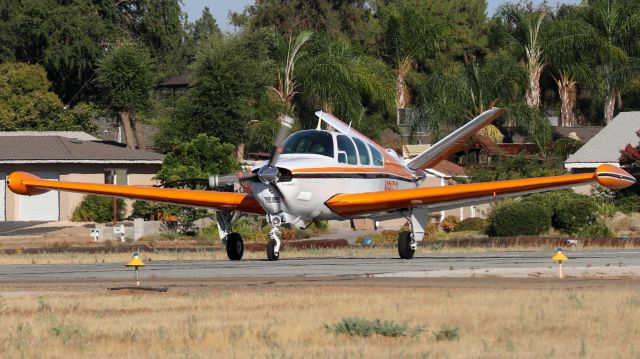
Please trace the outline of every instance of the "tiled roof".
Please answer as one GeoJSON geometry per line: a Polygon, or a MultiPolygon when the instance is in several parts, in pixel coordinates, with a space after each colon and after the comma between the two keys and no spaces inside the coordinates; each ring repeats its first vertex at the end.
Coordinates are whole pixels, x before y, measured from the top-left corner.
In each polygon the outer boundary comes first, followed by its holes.
{"type": "Polygon", "coordinates": [[[0,139],[0,163],[142,163],[161,164],[164,156],[156,153],[126,148],[116,142],[96,141],[84,141],[57,136],[5,136],[0,139]]]}
{"type": "Polygon", "coordinates": [[[447,160],[443,160],[436,165],[432,168],[439,172],[445,174],[449,176],[466,176],[466,172],[465,172],[464,168],[454,163],[447,160]]]}
{"type": "Polygon", "coordinates": [[[618,163],[620,155],[620,150],[630,143],[637,144],[639,139],[636,133],[640,128],[640,112],[622,112],[616,116],[610,124],[605,127],[565,161],[565,167],[574,167],[581,163],[583,164],[618,163]]]}
{"type": "Polygon", "coordinates": [[[571,133],[575,133],[575,135],[579,138],[581,142],[586,143],[590,141],[594,136],[600,132],[604,128],[601,126],[592,126],[570,127],[565,127],[557,126],[552,128],[551,126],[554,137],[569,137],[571,133]]]}

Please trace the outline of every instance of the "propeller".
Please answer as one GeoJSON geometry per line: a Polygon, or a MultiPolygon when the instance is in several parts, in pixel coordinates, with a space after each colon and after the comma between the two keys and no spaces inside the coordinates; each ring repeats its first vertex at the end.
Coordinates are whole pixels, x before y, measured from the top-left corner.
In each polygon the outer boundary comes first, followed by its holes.
{"type": "Polygon", "coordinates": [[[278,159],[283,150],[283,145],[285,140],[288,136],[295,121],[293,118],[285,115],[280,115],[280,122],[281,126],[275,141],[271,157],[267,165],[259,169],[258,173],[258,177],[260,181],[266,184],[275,184],[280,179],[280,173],[276,165],[278,159]]]}
{"type": "Polygon", "coordinates": [[[280,122],[281,125],[278,134],[274,143],[274,147],[270,158],[267,165],[260,168],[257,174],[246,174],[239,176],[235,174],[228,174],[209,176],[209,187],[216,188],[221,186],[232,185],[244,181],[250,181],[257,178],[262,182],[266,184],[274,184],[280,179],[280,172],[275,166],[280,155],[283,151],[283,145],[290,132],[295,121],[293,118],[285,115],[280,115],[280,122]]]}

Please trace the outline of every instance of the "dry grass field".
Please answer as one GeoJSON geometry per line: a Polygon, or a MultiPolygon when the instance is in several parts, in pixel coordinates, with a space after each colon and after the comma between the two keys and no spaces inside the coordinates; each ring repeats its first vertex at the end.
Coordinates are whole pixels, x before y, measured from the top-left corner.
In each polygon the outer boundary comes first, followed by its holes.
{"type": "Polygon", "coordinates": [[[568,289],[442,288],[341,285],[310,286],[306,285],[219,286],[196,286],[189,288],[173,288],[167,293],[125,293],[102,290],[78,291],[59,288],[54,291],[0,291],[0,351],[2,358],[165,358],[300,358],[304,357],[337,358],[615,358],[640,357],[640,344],[637,340],[640,330],[640,293],[637,289],[615,288],[568,289]],[[423,326],[425,330],[416,336],[388,337],[377,335],[362,337],[337,334],[328,328],[346,318],[355,318],[388,320],[411,327],[423,326]]]}

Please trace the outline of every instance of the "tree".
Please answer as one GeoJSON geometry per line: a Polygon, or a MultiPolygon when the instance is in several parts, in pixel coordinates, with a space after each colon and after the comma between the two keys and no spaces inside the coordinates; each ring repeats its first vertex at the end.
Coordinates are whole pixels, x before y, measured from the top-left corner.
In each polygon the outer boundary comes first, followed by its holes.
{"type": "Polygon", "coordinates": [[[380,60],[362,53],[353,47],[349,42],[340,40],[332,40],[326,36],[317,35],[311,42],[307,56],[301,58],[296,69],[296,77],[300,86],[298,103],[307,108],[320,109],[333,113],[349,122],[353,120],[355,126],[368,111],[363,104],[368,103],[370,107],[378,106],[390,114],[394,107],[393,102],[393,77],[385,63],[380,60]]]}
{"type": "Polygon", "coordinates": [[[262,33],[254,34],[244,33],[213,38],[205,44],[199,53],[193,66],[195,84],[186,95],[178,99],[173,115],[169,120],[162,123],[159,144],[162,148],[167,148],[174,142],[184,141],[203,133],[219,138],[222,142],[236,145],[238,158],[241,159],[248,126],[253,120],[257,120],[256,111],[260,104],[266,101],[268,86],[273,84],[273,65],[269,58],[266,46],[269,42],[265,39],[258,39],[254,37],[267,36],[262,33]]]}
{"type": "Polygon", "coordinates": [[[598,35],[591,26],[575,16],[576,11],[569,7],[564,7],[545,31],[543,45],[545,58],[549,65],[549,71],[558,88],[558,94],[561,102],[560,111],[560,126],[572,126],[576,124],[575,116],[573,110],[576,104],[577,90],[577,83],[581,82],[589,84],[593,83],[594,58],[591,54],[599,51],[598,35]]]}
{"type": "MultiPolygon", "coordinates": [[[[620,155],[619,162],[621,167],[631,174],[636,178],[636,183],[632,186],[624,190],[623,189],[624,193],[622,195],[629,193],[640,194],[640,143],[634,145],[634,144],[629,143],[620,151],[621,157],[620,155]]],[[[640,131],[635,132],[639,138],[640,136],[640,131]]]]}
{"type": "Polygon", "coordinates": [[[525,100],[528,106],[536,108],[540,107],[541,101],[541,94],[540,77],[546,65],[544,61],[541,38],[541,34],[545,18],[548,14],[545,4],[535,11],[529,4],[528,8],[512,4],[504,4],[497,12],[498,20],[502,23],[501,31],[508,35],[518,58],[522,60],[528,75],[529,83],[525,95],[525,100]]]}
{"type": "Polygon", "coordinates": [[[198,134],[193,140],[177,143],[165,157],[160,170],[155,177],[157,179],[163,182],[172,182],[190,179],[207,179],[213,175],[230,173],[239,169],[239,162],[233,158],[234,150],[234,146],[230,144],[222,143],[215,137],[204,134],[198,134]]]}
{"type": "Polygon", "coordinates": [[[421,95],[417,102],[421,120],[435,139],[442,137],[445,131],[462,125],[490,107],[492,101],[497,100],[497,105],[505,109],[505,115],[497,122],[508,127],[516,126],[524,129],[526,133],[533,135],[538,129],[531,124],[539,123],[538,110],[522,110],[521,101],[527,79],[526,74],[514,59],[504,51],[495,55],[489,56],[482,61],[477,60],[463,66],[455,67],[434,73],[430,77],[419,90],[421,95]]]}
{"type": "Polygon", "coordinates": [[[298,35],[293,43],[291,35],[289,37],[286,48],[286,56],[283,67],[279,67],[277,71],[277,87],[268,87],[276,93],[286,108],[290,113],[293,109],[293,99],[296,93],[297,85],[294,78],[296,61],[297,62],[305,53],[300,51],[302,47],[312,37],[312,32],[308,31],[304,31],[299,34],[298,35]]]}
{"type": "Polygon", "coordinates": [[[200,43],[205,40],[212,36],[218,36],[222,34],[218,26],[216,21],[210,12],[209,7],[205,6],[203,10],[201,18],[195,21],[193,25],[193,36],[197,42],[195,43],[200,43]]]}
{"type": "Polygon", "coordinates": [[[640,69],[640,65],[634,57],[640,55],[640,41],[637,36],[640,31],[640,4],[632,1],[612,0],[594,0],[588,2],[589,6],[584,8],[582,14],[584,21],[592,26],[598,34],[602,45],[597,54],[597,74],[599,78],[604,99],[604,116],[606,125],[613,119],[617,98],[620,107],[622,91],[627,83],[640,69]]]}
{"type": "Polygon", "coordinates": [[[255,5],[248,6],[242,14],[232,14],[232,22],[237,26],[241,26],[247,30],[252,31],[263,28],[274,28],[283,35],[290,34],[295,36],[301,32],[310,30],[317,33],[324,33],[332,39],[350,40],[354,44],[364,49],[373,48],[378,32],[377,26],[372,19],[374,6],[373,1],[363,0],[258,0],[255,5]]]}
{"type": "MultiPolygon", "coordinates": [[[[202,183],[208,183],[209,176],[220,174],[228,174],[240,169],[240,164],[234,157],[234,145],[222,143],[216,138],[202,133],[189,140],[177,143],[165,157],[160,170],[155,177],[162,182],[165,186],[194,189],[205,189],[202,183]]],[[[186,206],[141,204],[139,200],[134,205],[134,211],[139,215],[150,210],[168,215],[176,215],[180,224],[189,223],[197,219],[211,216],[206,210],[186,206]]]]}
{"type": "MultiPolygon", "coordinates": [[[[443,46],[448,36],[449,27],[445,22],[430,15],[424,2],[407,0],[386,4],[380,4],[378,14],[384,33],[384,44],[382,48],[383,57],[392,63],[395,68],[395,103],[398,110],[408,107],[411,102],[411,94],[406,82],[406,77],[413,68],[417,66],[426,67],[428,59],[434,58],[437,50],[443,46]]],[[[399,111],[397,120],[399,123],[399,111]]]]}
{"type": "Polygon", "coordinates": [[[150,97],[150,92],[153,82],[153,62],[149,52],[146,48],[126,43],[119,47],[111,50],[100,62],[98,70],[98,84],[105,94],[104,101],[109,107],[118,112],[121,123],[124,129],[127,147],[134,148],[136,143],[139,149],[145,149],[140,127],[136,119],[136,113],[146,108],[150,97]]]}
{"type": "Polygon", "coordinates": [[[133,29],[131,36],[132,39],[140,39],[151,51],[157,65],[157,70],[165,76],[181,74],[186,66],[185,58],[182,47],[182,42],[185,37],[185,31],[182,25],[182,19],[181,0],[139,0],[133,2],[138,9],[138,23],[132,23],[133,29]]]}
{"type": "Polygon", "coordinates": [[[49,78],[53,83],[53,89],[66,103],[89,98],[92,87],[91,81],[97,63],[104,52],[100,45],[110,42],[115,29],[103,16],[100,6],[88,0],[65,2],[50,0],[42,1],[11,1],[2,3],[10,4],[5,11],[0,10],[1,37],[6,37],[8,42],[0,41],[5,53],[4,58],[17,61],[40,64],[46,68],[49,78]],[[7,15],[5,19],[3,13],[7,15]]]}
{"type": "Polygon", "coordinates": [[[47,79],[46,71],[42,66],[19,63],[8,63],[0,65],[0,130],[9,131],[34,130],[44,131],[49,130],[80,130],[88,132],[95,132],[96,127],[92,120],[94,116],[94,111],[92,107],[85,104],[80,104],[72,108],[66,108],[54,93],[49,91],[51,84],[47,79]]]}

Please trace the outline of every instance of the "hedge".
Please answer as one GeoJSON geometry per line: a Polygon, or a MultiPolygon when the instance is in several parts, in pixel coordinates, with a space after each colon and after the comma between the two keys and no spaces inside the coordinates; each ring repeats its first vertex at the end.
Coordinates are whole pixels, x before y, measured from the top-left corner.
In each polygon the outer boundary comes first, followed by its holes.
{"type": "Polygon", "coordinates": [[[551,225],[551,213],[540,204],[530,201],[515,201],[511,202],[506,202],[496,207],[489,218],[489,234],[495,236],[537,235],[548,230],[551,225]]]}

